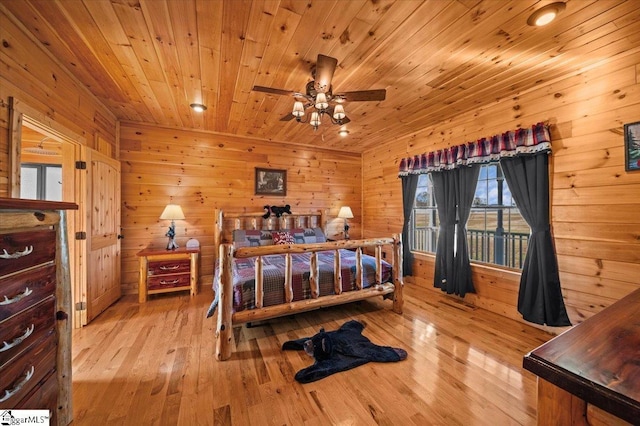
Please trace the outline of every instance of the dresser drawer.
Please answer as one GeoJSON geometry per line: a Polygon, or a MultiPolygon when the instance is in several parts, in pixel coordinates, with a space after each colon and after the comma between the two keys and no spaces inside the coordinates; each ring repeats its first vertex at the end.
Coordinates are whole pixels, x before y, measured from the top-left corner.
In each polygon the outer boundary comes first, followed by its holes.
{"type": "Polygon", "coordinates": [[[182,274],[176,274],[157,276],[152,276],[148,278],[148,290],[155,290],[169,288],[182,287],[186,287],[190,286],[190,273],[184,273],[182,274]]]}
{"type": "Polygon", "coordinates": [[[55,370],[56,362],[56,342],[54,333],[41,342],[24,353],[23,356],[16,358],[0,369],[0,408],[15,408],[21,400],[27,396],[50,372],[55,370]]]}
{"type": "Polygon", "coordinates": [[[148,276],[161,275],[183,273],[189,273],[190,269],[190,261],[189,257],[184,259],[171,260],[159,261],[150,261],[148,265],[148,276]]]}
{"type": "Polygon", "coordinates": [[[54,294],[56,283],[56,270],[55,265],[51,264],[0,279],[0,321],[8,318],[26,308],[37,303],[47,297],[54,294]]]}
{"type": "Polygon", "coordinates": [[[42,302],[27,309],[0,323],[0,369],[12,359],[20,354],[40,340],[49,334],[54,333],[55,317],[55,298],[50,296],[42,302]]]}
{"type": "Polygon", "coordinates": [[[18,404],[20,409],[48,409],[51,415],[49,423],[51,425],[56,425],[57,423],[56,417],[57,411],[58,383],[57,378],[57,374],[54,370],[43,380],[42,384],[31,391],[33,392],[29,395],[18,404]]]}
{"type": "Polygon", "coordinates": [[[9,274],[25,268],[48,262],[52,262],[55,260],[56,238],[56,233],[54,229],[13,233],[5,234],[0,234],[0,276],[9,274]]]}

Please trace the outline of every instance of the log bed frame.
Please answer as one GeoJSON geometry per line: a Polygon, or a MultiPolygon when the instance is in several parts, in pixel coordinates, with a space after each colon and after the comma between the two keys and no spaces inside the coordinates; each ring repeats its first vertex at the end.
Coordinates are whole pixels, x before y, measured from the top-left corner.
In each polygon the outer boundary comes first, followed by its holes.
{"type": "Polygon", "coordinates": [[[380,238],[357,240],[347,240],[308,244],[276,245],[234,248],[231,235],[234,229],[261,229],[270,230],[320,227],[325,230],[322,212],[286,215],[278,218],[272,216],[268,219],[261,218],[264,213],[228,213],[216,208],[216,218],[214,239],[219,265],[219,291],[218,318],[216,332],[216,358],[220,361],[230,358],[233,344],[233,326],[249,322],[269,319],[335,305],[343,304],[377,296],[391,295],[393,302],[393,312],[402,313],[403,298],[402,249],[401,235],[395,234],[389,238],[380,238]],[[315,252],[340,249],[353,249],[356,254],[356,290],[343,293],[340,256],[335,256],[334,269],[334,295],[319,296],[317,258],[315,252]],[[255,283],[255,309],[233,312],[233,258],[247,258],[256,256],[255,265],[256,276],[255,283]],[[285,298],[287,302],[279,305],[263,307],[263,289],[262,256],[274,254],[285,254],[285,298]],[[311,253],[310,280],[311,298],[293,302],[291,253],[311,253]],[[376,285],[363,289],[362,271],[362,252],[364,248],[374,248],[376,263],[376,285]],[[382,276],[382,246],[392,246],[391,259],[384,259],[392,265],[392,283],[380,283],[382,276]]]}

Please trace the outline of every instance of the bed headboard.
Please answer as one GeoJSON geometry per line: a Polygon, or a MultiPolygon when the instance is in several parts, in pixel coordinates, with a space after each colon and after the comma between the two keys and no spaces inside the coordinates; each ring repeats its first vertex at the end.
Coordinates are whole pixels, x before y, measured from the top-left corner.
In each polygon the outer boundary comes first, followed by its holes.
{"type": "Polygon", "coordinates": [[[221,209],[215,209],[215,226],[214,239],[216,258],[220,244],[232,242],[232,234],[234,230],[242,229],[249,230],[279,230],[297,228],[322,228],[324,233],[326,227],[325,216],[321,210],[300,213],[284,214],[278,219],[273,213],[266,219],[263,218],[265,211],[251,213],[249,212],[228,212],[221,209]]]}

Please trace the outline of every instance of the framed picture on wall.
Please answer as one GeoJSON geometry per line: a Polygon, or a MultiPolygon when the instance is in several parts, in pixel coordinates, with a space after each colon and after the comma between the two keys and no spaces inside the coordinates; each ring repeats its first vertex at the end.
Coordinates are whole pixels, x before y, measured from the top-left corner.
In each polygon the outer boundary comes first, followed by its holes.
{"type": "Polygon", "coordinates": [[[625,124],[624,127],[625,153],[625,171],[635,171],[640,170],[640,122],[625,124]]]}
{"type": "Polygon", "coordinates": [[[286,170],[273,169],[259,168],[255,168],[255,195],[262,195],[285,196],[287,187],[286,170]]]}

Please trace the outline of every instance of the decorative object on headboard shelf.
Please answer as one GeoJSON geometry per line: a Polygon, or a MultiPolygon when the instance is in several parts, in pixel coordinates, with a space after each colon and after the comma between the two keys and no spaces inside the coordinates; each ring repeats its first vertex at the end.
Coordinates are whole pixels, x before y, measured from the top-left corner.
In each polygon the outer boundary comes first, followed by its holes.
{"type": "Polygon", "coordinates": [[[262,216],[264,220],[265,219],[268,219],[272,213],[278,218],[279,218],[284,214],[292,214],[291,210],[290,209],[290,205],[286,204],[288,205],[282,206],[272,206],[266,205],[265,204],[264,209],[266,209],[266,213],[262,216]]]}
{"type": "Polygon", "coordinates": [[[184,220],[185,218],[184,214],[180,206],[176,204],[168,204],[165,208],[160,217],[161,220],[171,220],[171,224],[166,234],[169,239],[167,247],[167,250],[173,250],[179,247],[175,241],[175,220],[184,220]]]}
{"type": "Polygon", "coordinates": [[[348,234],[349,228],[348,222],[347,220],[354,217],[352,211],[349,206],[342,206],[338,214],[338,218],[343,218],[344,220],[344,238],[348,240],[349,238],[349,232],[348,234]]]}

